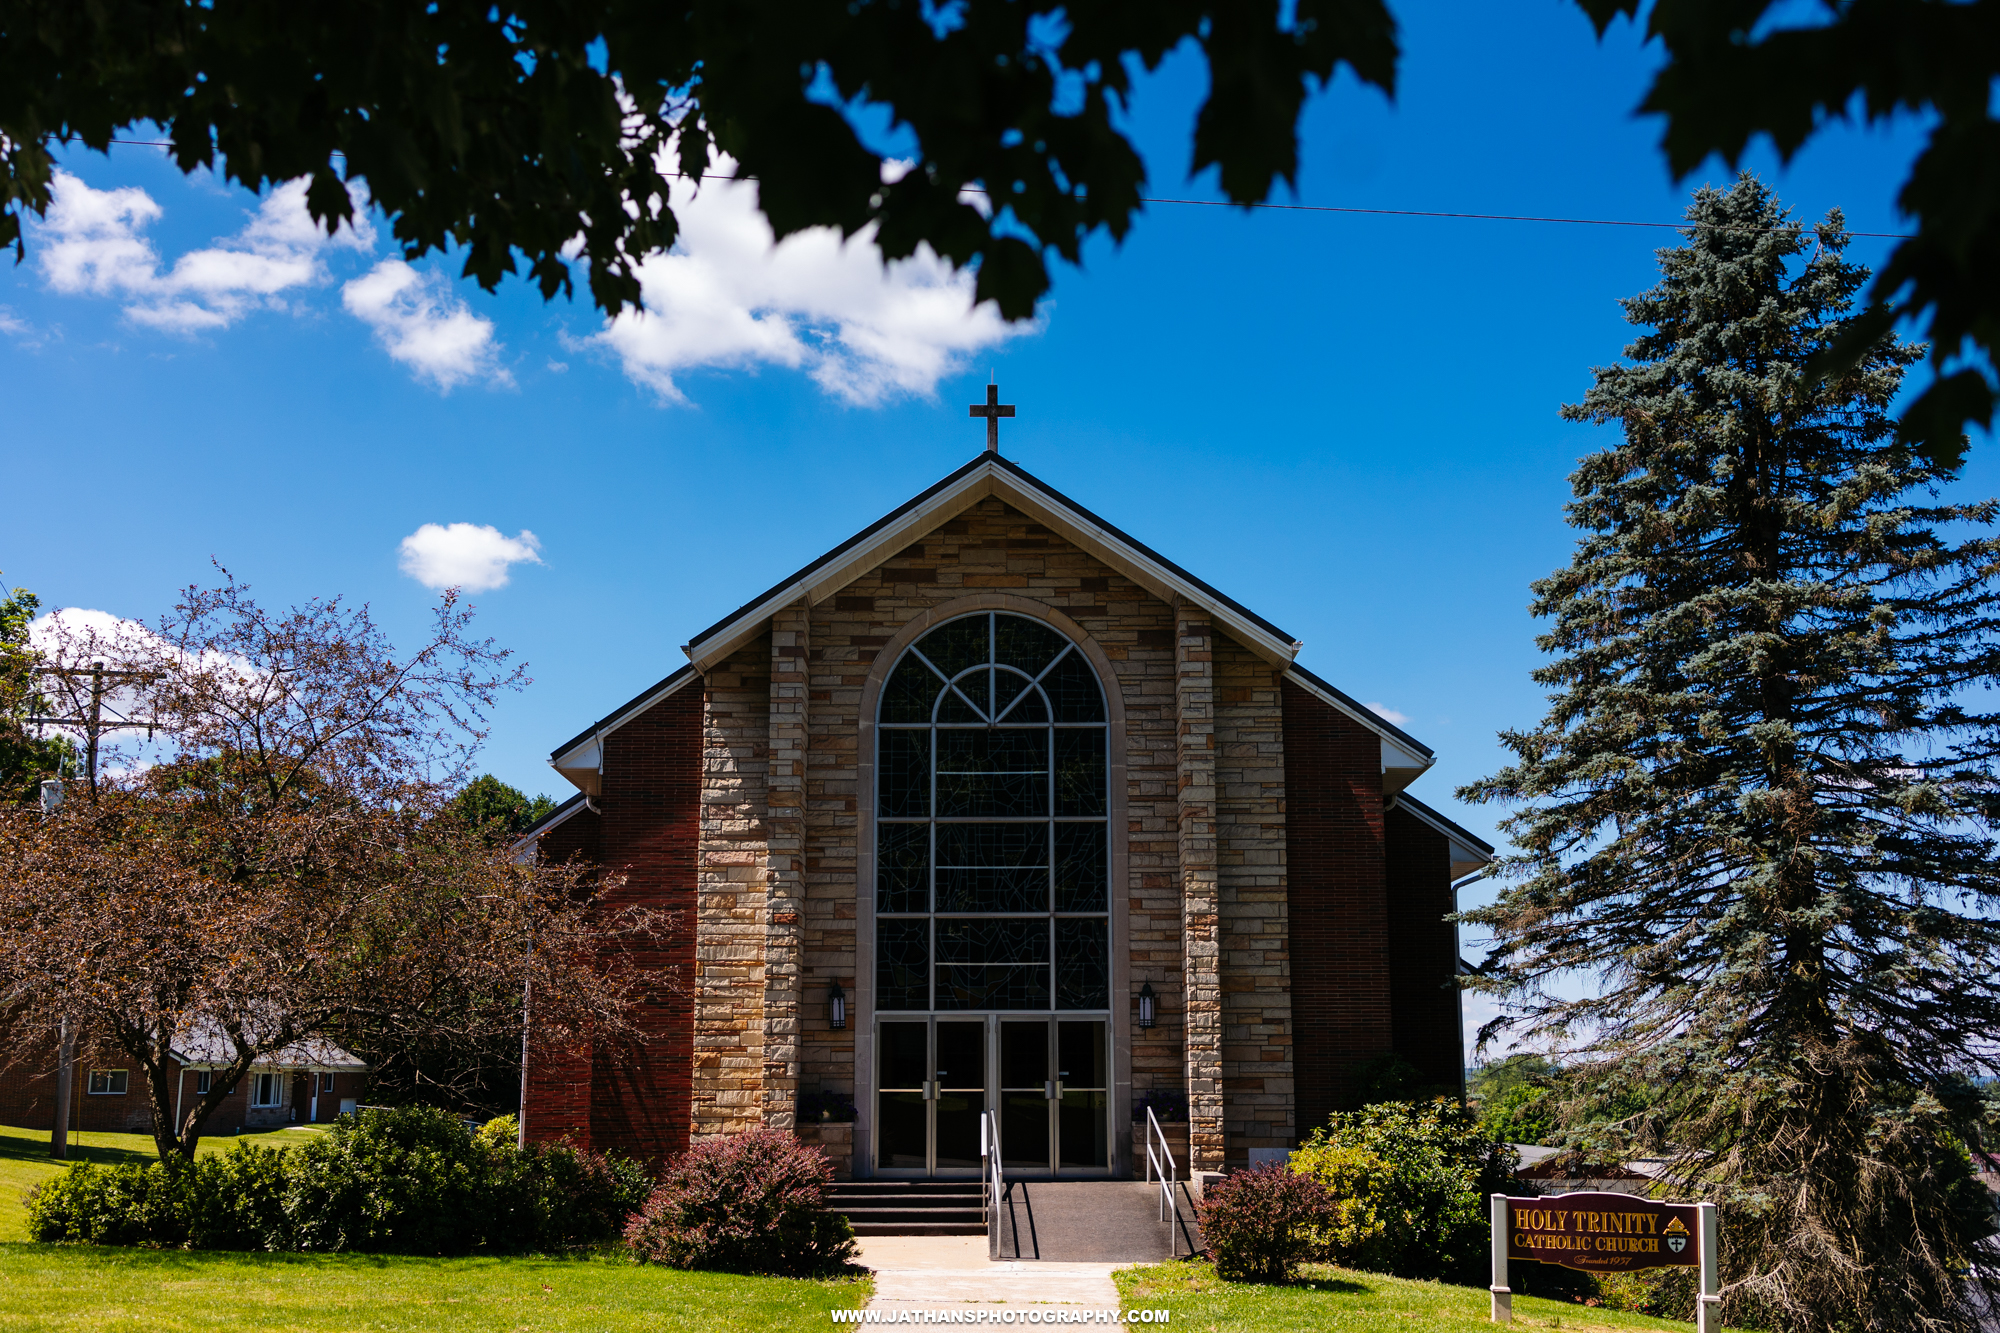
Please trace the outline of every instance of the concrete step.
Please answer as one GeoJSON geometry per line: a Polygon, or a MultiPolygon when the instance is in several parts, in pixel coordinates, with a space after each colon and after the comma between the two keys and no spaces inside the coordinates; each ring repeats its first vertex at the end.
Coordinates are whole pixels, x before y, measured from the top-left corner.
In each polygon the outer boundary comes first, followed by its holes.
{"type": "Polygon", "coordinates": [[[828,1190],[828,1207],[846,1216],[858,1235],[984,1235],[987,1230],[983,1186],[977,1181],[887,1180],[837,1183],[828,1190]]]}

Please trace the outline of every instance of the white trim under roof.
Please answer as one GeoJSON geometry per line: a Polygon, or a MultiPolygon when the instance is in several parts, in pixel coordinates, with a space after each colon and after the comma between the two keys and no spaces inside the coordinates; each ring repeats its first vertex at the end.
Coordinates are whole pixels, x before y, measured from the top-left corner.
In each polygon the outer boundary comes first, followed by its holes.
{"type": "Polygon", "coordinates": [[[1399,793],[1436,762],[1434,756],[1416,747],[1411,741],[1369,710],[1338,694],[1298,668],[1285,671],[1285,678],[1344,715],[1375,733],[1380,740],[1384,795],[1391,796],[1399,793]]]}
{"type": "Polygon", "coordinates": [[[1016,466],[988,457],[942,488],[889,519],[867,537],[822,559],[683,648],[698,671],[705,672],[759,634],[774,613],[803,598],[816,606],[918,538],[987,497],[997,497],[1054,530],[1161,599],[1178,600],[1203,608],[1228,635],[1274,666],[1289,666],[1302,645],[1277,635],[1207,588],[1051,491],[1038,485],[1016,466]]]}
{"type": "Polygon", "coordinates": [[[655,687],[593,725],[591,729],[573,739],[568,746],[551,755],[549,762],[561,775],[589,797],[601,796],[601,772],[604,737],[701,677],[693,665],[682,668],[655,687]]]}

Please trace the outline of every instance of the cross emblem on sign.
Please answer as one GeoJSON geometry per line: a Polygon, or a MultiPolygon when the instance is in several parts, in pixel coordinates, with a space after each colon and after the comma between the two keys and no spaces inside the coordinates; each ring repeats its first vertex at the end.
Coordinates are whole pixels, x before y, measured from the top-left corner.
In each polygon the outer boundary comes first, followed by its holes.
{"type": "Polygon", "coordinates": [[[997,384],[988,383],[986,403],[970,405],[969,412],[970,417],[985,417],[987,424],[986,452],[998,453],[999,445],[999,418],[1013,418],[1016,414],[1015,405],[1003,405],[998,402],[997,384]]]}

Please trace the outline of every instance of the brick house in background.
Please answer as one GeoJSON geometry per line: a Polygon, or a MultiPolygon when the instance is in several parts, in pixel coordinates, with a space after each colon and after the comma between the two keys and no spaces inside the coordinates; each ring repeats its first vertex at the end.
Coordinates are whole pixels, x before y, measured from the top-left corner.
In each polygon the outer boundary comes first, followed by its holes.
{"type": "MultiPolygon", "coordinates": [[[[331,1042],[310,1039],[280,1049],[257,1061],[207,1120],[204,1134],[232,1134],[242,1130],[272,1129],[298,1123],[329,1122],[364,1098],[369,1065],[331,1042]]],[[[78,1060],[71,1100],[71,1131],[152,1133],[151,1106],[142,1071],[122,1056],[78,1060]]],[[[35,1073],[22,1064],[0,1072],[0,1123],[30,1129],[53,1130],[58,1082],[53,1050],[35,1073]]],[[[200,1028],[176,1041],[169,1067],[175,1107],[209,1090],[209,1080],[227,1066],[228,1041],[218,1030],[200,1028]]]]}
{"type": "Polygon", "coordinates": [[[688,664],[555,749],[550,761],[580,792],[530,832],[546,858],[579,857],[625,876],[611,898],[680,912],[681,930],[643,962],[679,971],[681,990],[644,1008],[649,1043],[635,1060],[581,1055],[535,1063],[523,1078],[523,1133],[659,1160],[698,1138],[791,1124],[802,1093],[850,1094],[859,1110],[848,1169],[861,1177],[977,1175],[980,1113],[995,1116],[1008,1176],[1129,1177],[1133,1099],[1154,1090],[1188,1097],[1194,1167],[1214,1171],[1287,1149],[1353,1095],[1356,1066],[1394,1051],[1437,1086],[1462,1086],[1453,883],[1488,862],[1492,849],[1405,791],[1433,762],[1431,750],[1297,663],[1294,638],[990,450],[690,641],[688,664]]]}

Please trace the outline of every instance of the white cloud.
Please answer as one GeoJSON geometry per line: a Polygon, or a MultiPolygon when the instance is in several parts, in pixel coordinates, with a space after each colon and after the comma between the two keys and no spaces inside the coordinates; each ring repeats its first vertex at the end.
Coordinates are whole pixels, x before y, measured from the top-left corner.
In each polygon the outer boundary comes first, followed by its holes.
{"type": "Polygon", "coordinates": [[[1410,720],[1409,716],[1380,702],[1367,702],[1365,707],[1393,725],[1400,726],[1406,725],[1410,720]]]}
{"type": "Polygon", "coordinates": [[[540,541],[527,529],[511,539],[492,526],[459,522],[446,525],[427,523],[401,541],[400,568],[406,574],[430,588],[457,587],[476,592],[504,587],[509,581],[509,566],[523,562],[540,564],[540,541]]]}
{"type": "Polygon", "coordinates": [[[160,204],[136,186],[98,191],[70,173],[58,171],[52,183],[52,204],[41,230],[39,264],[50,287],[60,293],[110,297],[126,301],[125,314],[137,324],[169,332],[188,333],[225,327],[255,309],[284,308],[283,293],[327,281],[321,254],[329,247],[372,250],[375,234],[362,215],[330,238],[306,210],[306,180],[295,180],[274,189],[240,233],[183,255],[168,268],[144,231],[164,214],[160,204]]]}
{"type": "Polygon", "coordinates": [[[513,384],[511,375],[499,363],[493,322],[476,315],[453,294],[448,283],[438,274],[421,274],[398,258],[379,262],[369,273],[346,284],[342,290],[344,308],[370,326],[387,352],[444,391],[470,378],[484,378],[497,385],[513,384]]]}
{"type": "Polygon", "coordinates": [[[681,230],[673,252],[648,257],[638,265],[647,310],[618,316],[596,339],[618,355],[628,377],[671,401],[686,401],[674,376],[692,368],[754,368],[765,364],[805,370],[829,393],[852,404],[871,405],[897,394],[928,395],[972,353],[1027,331],[1005,323],[990,304],[974,308],[972,275],[957,272],[925,246],[909,259],[885,266],[868,230],[843,243],[837,231],[823,228],[799,233],[774,246],[770,228],[755,208],[755,185],[709,179],[696,190],[693,182],[676,181],[671,199],[681,230]]]}

